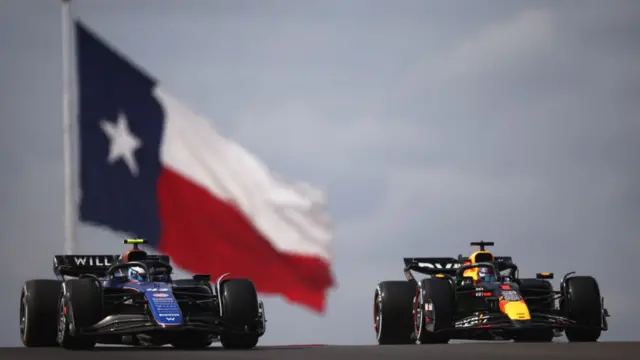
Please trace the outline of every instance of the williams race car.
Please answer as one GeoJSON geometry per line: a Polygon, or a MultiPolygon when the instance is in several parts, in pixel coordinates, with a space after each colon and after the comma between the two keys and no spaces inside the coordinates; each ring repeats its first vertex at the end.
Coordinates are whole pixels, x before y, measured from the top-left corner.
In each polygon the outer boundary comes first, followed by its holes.
{"type": "Polygon", "coordinates": [[[549,280],[554,278],[552,273],[538,273],[535,279],[518,278],[518,269],[510,257],[497,257],[484,249],[495,244],[485,241],[470,244],[481,248],[466,258],[404,258],[406,281],[385,281],[378,284],[374,297],[374,328],[378,344],[445,343],[452,339],[481,340],[512,340],[520,342],[551,342],[554,337],[565,335],[570,342],[592,342],[598,340],[602,332],[608,329],[607,322],[608,312],[604,307],[597,281],[592,276],[574,276],[575,272],[569,273],[563,277],[559,290],[554,290],[549,280]],[[420,280],[414,278],[412,271],[428,276],[420,280]]]}
{"type": "Polygon", "coordinates": [[[190,279],[172,280],[171,275],[173,270],[168,255],[149,255],[138,247],[145,240],[137,239],[127,239],[124,244],[132,244],[134,248],[119,256],[55,255],[53,261],[53,270],[58,280],[40,279],[27,281],[22,290],[20,302],[20,334],[23,344],[28,347],[41,346],[61,346],[68,349],[88,349],[94,347],[96,343],[141,346],[159,346],[170,344],[178,348],[204,348],[218,340],[224,348],[247,349],[255,347],[266,328],[265,312],[252,281],[248,279],[230,278],[225,274],[218,278],[212,287],[210,275],[195,275],[190,279]]]}

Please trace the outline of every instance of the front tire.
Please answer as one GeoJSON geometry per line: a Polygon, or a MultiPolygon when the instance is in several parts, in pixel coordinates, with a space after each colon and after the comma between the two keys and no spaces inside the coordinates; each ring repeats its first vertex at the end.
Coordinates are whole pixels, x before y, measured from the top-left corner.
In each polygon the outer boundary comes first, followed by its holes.
{"type": "Polygon", "coordinates": [[[41,279],[37,280],[30,280],[25,283],[21,292],[20,305],[20,335],[23,345],[27,347],[53,347],[58,345],[56,341],[56,329],[58,309],[57,299],[61,290],[61,286],[62,282],[58,280],[41,279]]]}
{"type": "Polygon", "coordinates": [[[576,322],[580,326],[590,328],[566,328],[565,334],[569,342],[594,342],[598,340],[602,332],[603,314],[600,291],[597,281],[592,276],[575,276],[566,280],[563,291],[564,297],[561,302],[561,309],[567,318],[576,322]]]}
{"type": "Polygon", "coordinates": [[[448,335],[438,332],[449,330],[453,327],[454,303],[454,292],[451,283],[448,279],[433,278],[428,278],[421,281],[414,300],[414,323],[416,338],[420,344],[438,343],[443,344],[449,342],[450,338],[448,335]]]}
{"type": "Polygon", "coordinates": [[[241,333],[229,332],[220,335],[220,342],[225,349],[252,349],[257,345],[260,335],[250,332],[258,332],[259,320],[259,303],[256,289],[252,281],[248,279],[230,279],[225,281],[221,284],[219,297],[222,304],[222,318],[225,323],[239,329],[244,329],[250,333],[241,333]]]}
{"type": "Polygon", "coordinates": [[[406,344],[415,344],[415,340],[412,337],[413,330],[412,309],[412,300],[416,287],[413,283],[406,281],[386,281],[380,283],[376,289],[374,296],[374,328],[376,335],[376,339],[379,345],[406,344]]]}
{"type": "Polygon", "coordinates": [[[93,348],[96,344],[95,339],[83,336],[79,334],[80,329],[93,325],[101,319],[102,311],[102,296],[99,285],[94,280],[88,279],[73,279],[65,282],[65,292],[61,292],[59,299],[58,324],[57,339],[58,343],[64,348],[70,350],[83,350],[93,348]]]}

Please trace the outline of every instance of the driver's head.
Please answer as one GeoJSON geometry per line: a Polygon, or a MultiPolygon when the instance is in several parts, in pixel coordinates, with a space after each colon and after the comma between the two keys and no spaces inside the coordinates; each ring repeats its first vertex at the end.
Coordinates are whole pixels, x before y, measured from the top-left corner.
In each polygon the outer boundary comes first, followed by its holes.
{"type": "Polygon", "coordinates": [[[486,282],[496,282],[497,278],[493,268],[491,267],[486,266],[484,267],[480,267],[478,271],[478,280],[480,280],[486,282]]]}
{"type": "Polygon", "coordinates": [[[135,281],[139,282],[146,281],[147,275],[144,268],[138,266],[134,266],[128,269],[128,277],[130,281],[135,281]]]}

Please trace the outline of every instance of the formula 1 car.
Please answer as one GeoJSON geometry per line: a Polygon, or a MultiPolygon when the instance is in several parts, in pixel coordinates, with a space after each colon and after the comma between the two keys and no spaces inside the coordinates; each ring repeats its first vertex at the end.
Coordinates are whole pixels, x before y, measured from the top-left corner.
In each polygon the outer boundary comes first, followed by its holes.
{"type": "Polygon", "coordinates": [[[481,248],[466,259],[461,255],[457,258],[404,258],[406,281],[385,281],[378,284],[374,296],[374,328],[378,344],[447,343],[452,339],[479,340],[513,340],[519,342],[551,342],[554,337],[565,335],[570,342],[594,342],[608,329],[607,320],[609,313],[604,307],[597,281],[592,276],[574,276],[575,272],[570,272],[563,277],[559,290],[554,290],[549,280],[553,278],[553,273],[538,273],[535,279],[518,278],[518,269],[511,257],[495,256],[484,248],[495,243],[482,241],[470,243],[481,248]],[[420,280],[414,278],[412,270],[429,276],[420,280]]]}
{"type": "Polygon", "coordinates": [[[266,332],[266,321],[263,303],[259,299],[253,283],[250,279],[229,278],[227,274],[220,276],[212,287],[210,275],[195,275],[190,279],[171,280],[172,268],[168,255],[149,255],[138,247],[145,240],[137,239],[127,239],[124,244],[132,244],[134,248],[121,255],[55,255],[53,261],[53,270],[58,280],[40,279],[27,281],[22,290],[20,302],[20,334],[23,344],[28,347],[43,346],[61,346],[68,349],[91,349],[98,343],[140,346],[160,346],[168,344],[184,349],[203,348],[218,340],[225,348],[238,349],[250,349],[256,346],[260,337],[266,332]],[[134,281],[131,277],[132,271],[136,276],[134,281]]]}

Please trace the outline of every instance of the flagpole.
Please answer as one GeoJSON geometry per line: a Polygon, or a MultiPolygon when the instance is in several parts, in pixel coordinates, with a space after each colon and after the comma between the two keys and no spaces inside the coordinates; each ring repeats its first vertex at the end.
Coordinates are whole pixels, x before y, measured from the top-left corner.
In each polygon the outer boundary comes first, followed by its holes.
{"type": "Polygon", "coordinates": [[[73,179],[73,135],[72,86],[71,60],[73,55],[72,53],[71,12],[71,0],[62,0],[61,13],[62,47],[63,105],[63,120],[63,129],[64,181],[64,223],[65,237],[64,250],[66,254],[70,254],[74,252],[76,247],[75,238],[75,226],[76,224],[73,179]]]}

